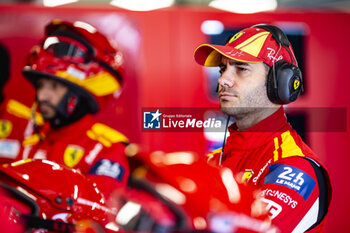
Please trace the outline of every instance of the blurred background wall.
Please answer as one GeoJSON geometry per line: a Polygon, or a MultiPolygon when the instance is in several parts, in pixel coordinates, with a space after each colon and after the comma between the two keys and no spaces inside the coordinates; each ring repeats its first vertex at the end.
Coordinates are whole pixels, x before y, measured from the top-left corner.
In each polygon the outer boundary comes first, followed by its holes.
{"type": "Polygon", "coordinates": [[[23,77],[21,72],[26,56],[34,44],[38,43],[43,34],[44,26],[51,20],[57,18],[71,21],[78,20],[90,23],[117,43],[124,52],[125,60],[125,85],[121,96],[102,113],[97,116],[101,121],[108,123],[125,134],[133,141],[140,144],[143,151],[147,153],[157,150],[169,152],[178,151],[193,151],[204,156],[212,144],[211,139],[202,132],[146,132],[142,130],[142,108],[149,107],[155,108],[170,107],[190,108],[201,107],[218,108],[218,103],[213,92],[213,85],[210,81],[211,72],[196,64],[193,58],[194,49],[201,43],[217,41],[217,36],[259,23],[271,23],[281,27],[290,37],[295,39],[298,46],[305,78],[305,92],[298,101],[287,108],[305,107],[309,109],[307,115],[301,114],[304,124],[302,131],[304,138],[325,164],[330,173],[334,189],[333,199],[325,232],[350,232],[350,224],[347,218],[350,207],[350,187],[346,172],[350,164],[350,135],[346,123],[350,121],[347,113],[350,106],[350,26],[350,5],[348,1],[312,1],[301,6],[292,1],[285,0],[281,6],[269,12],[245,13],[234,13],[198,4],[211,1],[192,1],[190,5],[183,1],[177,1],[177,5],[156,10],[146,11],[129,10],[107,4],[107,1],[100,3],[89,1],[54,7],[50,7],[38,1],[6,2],[0,3],[0,43],[9,49],[11,58],[11,78],[5,89],[5,95],[18,100],[30,106],[34,99],[34,89],[23,77]],[[333,124],[339,121],[343,122],[339,128],[333,124]],[[339,115],[331,113],[340,109],[339,115]],[[321,114],[314,109],[322,108],[321,114]]]}

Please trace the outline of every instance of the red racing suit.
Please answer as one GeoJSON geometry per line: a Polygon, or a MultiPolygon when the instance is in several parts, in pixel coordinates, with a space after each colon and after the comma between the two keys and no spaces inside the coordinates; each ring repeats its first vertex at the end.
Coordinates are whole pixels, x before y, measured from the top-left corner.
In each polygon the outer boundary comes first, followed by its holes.
{"type": "Polygon", "coordinates": [[[89,176],[98,186],[106,198],[116,189],[125,187],[129,174],[129,169],[127,159],[125,155],[125,150],[128,140],[123,134],[95,120],[92,115],[87,115],[75,122],[57,129],[44,129],[49,127],[48,122],[42,127],[41,134],[35,134],[25,139],[23,155],[22,159],[31,158],[35,158],[46,159],[78,170],[83,174],[89,176]]]}
{"type": "MultiPolygon", "coordinates": [[[[32,128],[30,122],[32,112],[30,108],[15,100],[11,99],[6,99],[1,103],[0,112],[0,163],[6,163],[18,160],[22,152],[22,142],[26,135],[32,134],[32,128]]],[[[43,120],[40,114],[36,114],[36,122],[42,125],[43,120]]]]}
{"type": "MultiPolygon", "coordinates": [[[[313,152],[302,140],[293,128],[287,123],[283,108],[282,106],[278,111],[245,131],[238,131],[235,123],[229,127],[230,136],[227,139],[222,158],[222,166],[230,167],[238,180],[249,185],[253,185],[262,191],[262,201],[266,203],[266,207],[273,224],[280,228],[281,232],[318,232],[323,230],[325,217],[330,202],[332,189],[328,175],[325,169],[313,152]]],[[[221,152],[221,148],[209,154],[209,163],[218,165],[221,152]]]]}

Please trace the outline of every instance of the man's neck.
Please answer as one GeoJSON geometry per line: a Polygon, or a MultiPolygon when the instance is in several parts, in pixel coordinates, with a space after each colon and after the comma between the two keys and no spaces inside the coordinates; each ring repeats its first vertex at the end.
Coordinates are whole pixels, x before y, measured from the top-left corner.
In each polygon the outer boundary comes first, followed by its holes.
{"type": "Polygon", "coordinates": [[[242,131],[243,131],[253,126],[261,121],[265,119],[277,111],[281,106],[275,106],[277,107],[263,108],[259,109],[255,112],[250,114],[247,114],[241,117],[235,117],[236,122],[237,130],[242,131]]]}

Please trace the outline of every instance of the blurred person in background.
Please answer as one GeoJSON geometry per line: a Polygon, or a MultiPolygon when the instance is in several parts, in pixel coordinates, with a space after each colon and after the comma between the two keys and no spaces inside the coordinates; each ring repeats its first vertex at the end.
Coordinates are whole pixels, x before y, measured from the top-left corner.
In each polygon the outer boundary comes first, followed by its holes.
{"type": "MultiPolygon", "coordinates": [[[[5,163],[10,162],[19,158],[21,154],[22,148],[22,142],[25,136],[31,133],[30,121],[32,113],[31,108],[23,104],[12,98],[6,98],[4,94],[4,87],[8,81],[10,77],[10,55],[6,48],[2,45],[0,45],[0,104],[1,102],[0,111],[0,163],[5,163]]],[[[40,124],[44,123],[39,113],[34,113],[33,118],[40,124]]]]}
{"type": "Polygon", "coordinates": [[[112,128],[95,120],[94,114],[100,111],[105,100],[121,89],[122,77],[122,66],[123,60],[121,52],[114,47],[105,36],[100,33],[92,26],[86,23],[78,21],[72,23],[59,20],[54,20],[45,27],[45,35],[40,44],[34,47],[27,58],[27,63],[23,70],[23,74],[34,86],[36,90],[36,100],[37,106],[45,122],[42,126],[34,124],[34,133],[23,141],[24,149],[22,159],[31,158],[37,158],[50,160],[78,170],[83,174],[88,176],[95,181],[107,198],[114,189],[125,186],[128,178],[129,170],[124,150],[128,143],[128,139],[123,134],[112,128]]]}
{"type": "Polygon", "coordinates": [[[220,106],[223,113],[235,119],[235,123],[228,128],[230,135],[222,148],[212,152],[209,156],[209,163],[231,168],[238,181],[253,186],[262,191],[262,201],[266,203],[266,207],[273,224],[280,228],[281,232],[318,232],[323,230],[325,219],[331,199],[331,187],[329,178],[326,170],[315,154],[302,140],[296,132],[287,122],[283,107],[283,105],[295,101],[303,89],[303,79],[291,45],[286,36],[281,29],[272,25],[262,24],[246,28],[231,37],[225,46],[205,44],[198,46],[193,56],[198,64],[205,66],[219,66],[221,75],[218,81],[218,91],[220,106]]]}

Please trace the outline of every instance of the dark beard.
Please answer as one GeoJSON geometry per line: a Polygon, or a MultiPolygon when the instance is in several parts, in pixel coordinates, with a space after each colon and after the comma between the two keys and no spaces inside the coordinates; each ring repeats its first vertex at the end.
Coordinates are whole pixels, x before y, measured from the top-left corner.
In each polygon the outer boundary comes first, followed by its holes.
{"type": "Polygon", "coordinates": [[[39,109],[44,119],[44,120],[48,121],[54,118],[56,114],[55,115],[51,117],[47,117],[44,110],[41,109],[41,106],[44,105],[45,105],[52,109],[56,112],[56,107],[47,101],[39,101],[38,103],[39,109]]]}

